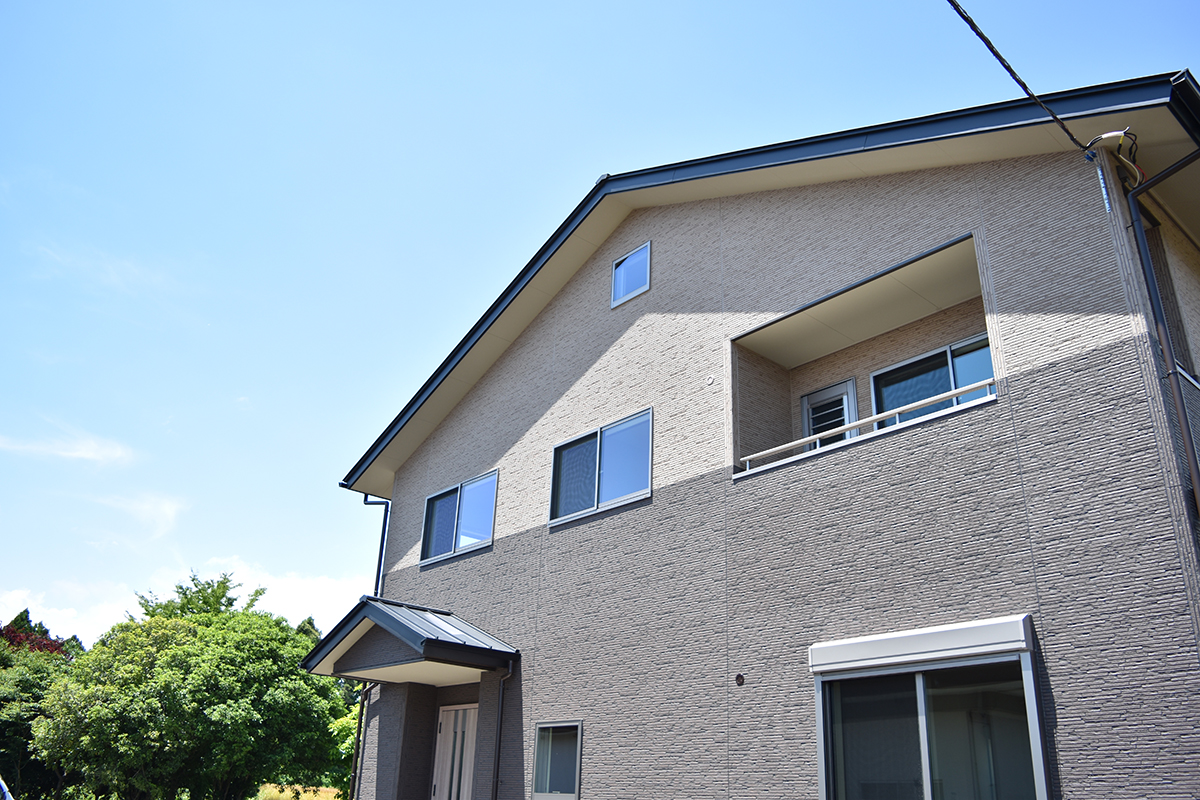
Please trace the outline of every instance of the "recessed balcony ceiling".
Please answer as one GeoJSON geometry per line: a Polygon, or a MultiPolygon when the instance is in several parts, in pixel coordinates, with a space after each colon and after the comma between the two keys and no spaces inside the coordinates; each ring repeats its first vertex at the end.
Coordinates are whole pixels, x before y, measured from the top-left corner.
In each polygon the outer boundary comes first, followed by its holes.
{"type": "Polygon", "coordinates": [[[871,278],[807,305],[735,339],[736,343],[786,368],[791,369],[982,295],[973,238],[967,237],[955,243],[892,268],[871,278]]]}

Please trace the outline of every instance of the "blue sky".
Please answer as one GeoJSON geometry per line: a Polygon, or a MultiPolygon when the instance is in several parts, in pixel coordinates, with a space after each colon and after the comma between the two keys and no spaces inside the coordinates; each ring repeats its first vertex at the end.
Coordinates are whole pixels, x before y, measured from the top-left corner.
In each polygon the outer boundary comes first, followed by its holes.
{"type": "MultiPolygon", "coordinates": [[[[88,643],[136,608],[135,592],[167,593],[193,570],[208,578],[228,570],[246,586],[269,589],[260,606],[297,621],[311,614],[325,631],[372,586],[381,513],[336,483],[601,175],[1016,97],[1021,92],[944,0],[834,4],[783,2],[422,4],[384,3],[32,3],[0,0],[0,475],[0,623],[27,606],[58,635],[78,634],[88,643]]],[[[1200,9],[1193,0],[1074,4],[964,0],[964,5],[1030,85],[1045,92],[1200,66],[1195,35],[1200,9]]]]}

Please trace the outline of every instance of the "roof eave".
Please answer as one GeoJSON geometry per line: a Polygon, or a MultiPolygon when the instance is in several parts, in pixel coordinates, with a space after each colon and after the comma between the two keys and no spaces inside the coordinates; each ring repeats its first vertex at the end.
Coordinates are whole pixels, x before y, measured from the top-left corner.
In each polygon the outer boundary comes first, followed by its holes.
{"type": "MultiPolygon", "coordinates": [[[[358,485],[383,452],[558,250],[606,199],[638,190],[873,151],[1050,123],[1043,111],[1029,98],[993,104],[732,152],[604,177],[588,193],[344,477],[341,487],[386,498],[386,494],[358,485]]],[[[1200,96],[1194,78],[1185,70],[1044,95],[1043,101],[1065,119],[1094,116],[1124,109],[1167,106],[1194,141],[1200,142],[1200,96]]]]}

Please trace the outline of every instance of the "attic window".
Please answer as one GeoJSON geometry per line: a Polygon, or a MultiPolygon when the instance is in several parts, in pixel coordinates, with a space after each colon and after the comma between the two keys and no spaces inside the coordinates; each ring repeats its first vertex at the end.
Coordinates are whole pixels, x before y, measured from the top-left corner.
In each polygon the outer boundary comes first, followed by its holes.
{"type": "Polygon", "coordinates": [[[650,281],[650,241],[613,262],[611,307],[615,307],[626,301],[648,290],[650,281]]]}

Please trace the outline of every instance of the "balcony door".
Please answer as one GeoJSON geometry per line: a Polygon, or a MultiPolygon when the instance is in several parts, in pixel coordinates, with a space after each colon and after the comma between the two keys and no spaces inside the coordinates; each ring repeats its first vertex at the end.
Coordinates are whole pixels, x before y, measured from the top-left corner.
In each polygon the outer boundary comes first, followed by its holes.
{"type": "Polygon", "coordinates": [[[472,792],[476,734],[478,719],[478,705],[449,706],[440,708],[434,767],[434,778],[431,796],[432,800],[470,800],[472,792]]]}

